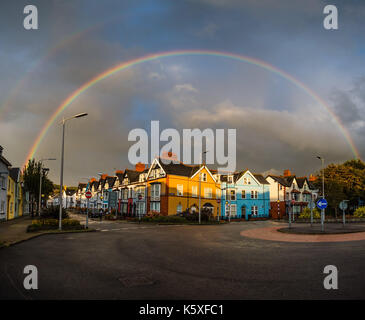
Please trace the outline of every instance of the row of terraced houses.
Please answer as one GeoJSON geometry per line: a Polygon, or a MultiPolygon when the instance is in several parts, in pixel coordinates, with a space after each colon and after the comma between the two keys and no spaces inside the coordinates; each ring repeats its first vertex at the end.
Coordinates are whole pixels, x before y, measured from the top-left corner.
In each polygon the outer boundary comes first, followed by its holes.
{"type": "Polygon", "coordinates": [[[18,167],[12,167],[12,164],[7,160],[3,154],[3,148],[4,147],[0,146],[0,221],[11,220],[29,213],[29,193],[24,188],[21,175],[21,169],[18,167]]]}
{"type": "Polygon", "coordinates": [[[156,212],[165,215],[173,215],[185,212],[197,212],[199,208],[199,201],[202,210],[208,210],[216,217],[236,219],[265,218],[282,218],[289,213],[298,214],[313,201],[318,198],[318,190],[313,186],[313,177],[296,177],[287,169],[282,176],[269,175],[265,177],[261,174],[254,173],[247,169],[228,174],[221,174],[203,164],[194,166],[184,164],[165,157],[166,158],[155,158],[150,167],[142,164],[137,164],[134,170],[128,169],[116,171],[114,176],[103,174],[99,179],[91,178],[89,183],[79,183],[77,191],[71,197],[75,207],[85,208],[88,204],[90,210],[101,210],[122,214],[128,216],[142,216],[152,212],[156,212]],[[85,196],[85,191],[90,191],[92,195],[88,202],[85,196]]]}

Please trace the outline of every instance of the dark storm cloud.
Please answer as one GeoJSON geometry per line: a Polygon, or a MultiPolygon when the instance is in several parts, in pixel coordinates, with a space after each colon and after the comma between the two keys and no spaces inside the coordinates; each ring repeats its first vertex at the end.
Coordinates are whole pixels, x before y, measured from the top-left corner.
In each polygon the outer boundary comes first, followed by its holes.
{"type": "MultiPolygon", "coordinates": [[[[335,32],[325,31],[322,26],[324,5],[330,2],[317,0],[301,1],[208,0],[166,1],[34,1],[40,12],[40,29],[34,32],[26,32],[22,26],[22,8],[29,2],[5,0],[0,11],[0,67],[2,74],[0,81],[0,102],[9,104],[8,112],[0,112],[0,136],[9,160],[20,165],[41,128],[60,103],[82,84],[101,72],[121,62],[149,53],[176,49],[201,48],[235,52],[265,60],[291,73],[328,101],[349,130],[364,156],[365,152],[363,141],[364,128],[365,72],[364,65],[365,47],[359,40],[363,37],[365,10],[359,1],[333,1],[340,9],[340,29],[335,32]],[[27,72],[29,79],[9,98],[10,94],[27,72]],[[76,37],[72,37],[82,30],[90,30],[76,37]],[[45,60],[49,52],[55,52],[45,60]]],[[[95,85],[77,98],[62,115],[88,111],[89,117],[71,122],[67,125],[66,146],[65,179],[67,185],[74,184],[82,177],[92,176],[101,171],[112,173],[114,169],[122,169],[128,166],[127,153],[130,144],[127,140],[129,130],[137,127],[148,128],[150,120],[161,120],[164,127],[217,127],[236,128],[240,132],[237,159],[239,166],[250,167],[254,171],[292,169],[298,174],[311,172],[316,165],[312,155],[321,150],[331,162],[341,161],[352,157],[348,145],[329,116],[288,82],[274,87],[275,77],[257,67],[241,68],[219,59],[208,64],[202,56],[199,60],[167,59],[144,64],[121,72],[95,85]],[[231,75],[225,70],[232,67],[231,75]]],[[[60,126],[54,123],[36,153],[37,158],[52,156],[59,158],[60,140],[60,126]]],[[[59,162],[50,165],[52,179],[58,180],[59,162]]]]}

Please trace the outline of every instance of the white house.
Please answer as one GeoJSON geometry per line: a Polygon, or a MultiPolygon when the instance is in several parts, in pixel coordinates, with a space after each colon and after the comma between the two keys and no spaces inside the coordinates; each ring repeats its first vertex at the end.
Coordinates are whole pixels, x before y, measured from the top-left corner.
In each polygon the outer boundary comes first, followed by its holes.
{"type": "Polygon", "coordinates": [[[307,177],[297,177],[291,174],[290,170],[285,170],[283,176],[269,175],[266,178],[270,185],[270,213],[272,218],[281,218],[289,213],[296,215],[300,214],[304,208],[308,207],[311,201],[315,202],[318,196],[318,191],[307,177]]]}
{"type": "Polygon", "coordinates": [[[2,153],[3,153],[3,148],[4,147],[0,146],[0,221],[8,219],[7,218],[7,184],[9,172],[9,168],[12,164],[7,160],[5,159],[2,153]]]}

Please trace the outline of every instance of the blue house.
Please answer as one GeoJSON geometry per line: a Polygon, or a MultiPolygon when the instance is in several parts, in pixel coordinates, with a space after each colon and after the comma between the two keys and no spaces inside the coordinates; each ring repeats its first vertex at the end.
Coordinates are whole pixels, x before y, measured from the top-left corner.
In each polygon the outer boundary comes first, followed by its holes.
{"type": "Polygon", "coordinates": [[[268,218],[269,216],[270,203],[269,184],[261,174],[255,174],[247,170],[241,172],[220,176],[222,194],[221,192],[221,213],[223,219],[244,219],[249,220],[249,218],[268,218]]]}

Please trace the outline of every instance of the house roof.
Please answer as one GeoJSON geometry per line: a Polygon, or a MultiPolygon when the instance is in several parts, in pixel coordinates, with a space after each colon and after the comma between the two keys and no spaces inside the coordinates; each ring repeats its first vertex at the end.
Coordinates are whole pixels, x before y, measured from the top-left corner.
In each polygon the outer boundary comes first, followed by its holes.
{"type": "Polygon", "coordinates": [[[14,181],[19,182],[20,172],[20,168],[10,168],[9,171],[9,175],[14,181]]]}
{"type": "Polygon", "coordinates": [[[129,180],[129,183],[138,182],[139,180],[139,175],[142,173],[138,171],[127,169],[126,168],[124,175],[125,177],[126,175],[129,180]]]}
{"type": "Polygon", "coordinates": [[[166,173],[167,174],[177,175],[182,176],[190,177],[191,176],[200,169],[199,165],[194,166],[186,165],[181,162],[177,163],[171,162],[168,164],[163,163],[159,157],[158,161],[161,166],[166,173]]]}
{"type": "Polygon", "coordinates": [[[76,191],[72,190],[66,190],[66,194],[67,196],[71,196],[74,195],[76,191]]]}
{"type": "Polygon", "coordinates": [[[265,178],[270,177],[277,182],[282,185],[286,187],[290,187],[292,180],[292,178],[290,183],[287,178],[289,177],[277,176],[273,175],[269,175],[265,178]]]}
{"type": "Polygon", "coordinates": [[[296,180],[299,188],[302,188],[304,185],[305,181],[308,181],[306,177],[297,177],[296,180]]]}
{"type": "Polygon", "coordinates": [[[259,174],[253,173],[253,175],[260,184],[269,184],[269,182],[264,178],[262,174],[259,174]]]}
{"type": "Polygon", "coordinates": [[[107,179],[106,180],[108,183],[109,188],[113,187],[115,182],[117,178],[116,176],[109,176],[105,178],[107,179]]]}
{"type": "Polygon", "coordinates": [[[86,187],[87,184],[85,183],[79,183],[78,186],[78,190],[81,190],[86,187]]]}

